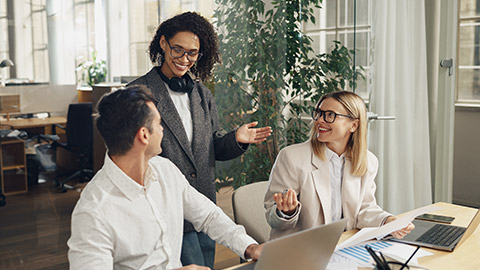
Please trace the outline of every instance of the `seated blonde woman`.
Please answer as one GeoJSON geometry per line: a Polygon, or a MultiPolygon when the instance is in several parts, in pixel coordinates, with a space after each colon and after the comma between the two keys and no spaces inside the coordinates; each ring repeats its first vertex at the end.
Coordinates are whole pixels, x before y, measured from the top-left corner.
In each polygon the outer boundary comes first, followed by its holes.
{"type": "MultiPolygon", "coordinates": [[[[344,218],[348,219],[347,230],[358,228],[379,226],[397,219],[377,205],[375,197],[376,186],[374,181],[378,168],[378,159],[367,148],[367,127],[366,108],[362,98],[352,92],[344,91],[336,91],[322,97],[312,114],[313,122],[310,139],[305,142],[289,146],[281,150],[272,169],[264,202],[267,220],[272,228],[271,239],[321,225],[330,223],[344,218]]],[[[406,227],[393,233],[393,237],[402,238],[414,228],[414,224],[410,224],[406,227]]]]}

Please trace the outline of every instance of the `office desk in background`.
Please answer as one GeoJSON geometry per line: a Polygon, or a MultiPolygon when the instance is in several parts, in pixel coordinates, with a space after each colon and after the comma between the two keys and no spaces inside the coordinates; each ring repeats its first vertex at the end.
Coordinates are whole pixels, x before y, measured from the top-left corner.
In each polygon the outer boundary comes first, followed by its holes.
{"type": "Polygon", "coordinates": [[[7,121],[1,120],[0,126],[8,127],[14,130],[14,129],[23,130],[37,134],[50,134],[52,130],[51,126],[56,124],[65,125],[67,121],[66,116],[53,116],[55,117],[50,117],[42,119],[41,118],[13,119],[7,121]]]}
{"type": "MultiPolygon", "coordinates": [[[[480,269],[480,225],[471,236],[461,245],[455,248],[453,252],[442,251],[423,247],[421,248],[427,251],[433,253],[433,255],[423,257],[418,259],[419,264],[429,269],[444,269],[448,270],[457,269],[480,269]]],[[[467,227],[478,209],[440,202],[433,204],[443,208],[433,213],[437,214],[456,217],[452,224],[453,225],[467,227]]],[[[339,241],[342,242],[354,235],[359,230],[351,230],[343,233],[339,241]]],[[[226,269],[230,270],[236,269],[239,265],[232,267],[226,269]]],[[[368,268],[357,268],[360,269],[370,269],[368,268]]]]}
{"type": "Polygon", "coordinates": [[[1,125],[8,126],[12,128],[13,129],[25,129],[32,128],[43,127],[56,124],[65,124],[67,120],[65,116],[52,116],[54,117],[42,118],[44,119],[38,118],[14,119],[7,121],[2,121],[1,125]]]}

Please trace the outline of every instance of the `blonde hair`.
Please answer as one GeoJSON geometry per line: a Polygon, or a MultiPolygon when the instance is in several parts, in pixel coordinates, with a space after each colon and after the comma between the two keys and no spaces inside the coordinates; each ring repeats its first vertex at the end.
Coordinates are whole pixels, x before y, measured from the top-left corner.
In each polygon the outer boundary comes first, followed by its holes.
{"type": "MultiPolygon", "coordinates": [[[[351,174],[357,176],[363,176],[367,171],[367,126],[366,107],[362,98],[353,92],[345,91],[335,91],[322,96],[315,108],[318,109],[323,101],[328,98],[332,98],[342,104],[347,111],[349,115],[358,120],[358,127],[352,134],[347,144],[345,154],[346,158],[351,160],[352,164],[352,169],[351,174]]],[[[313,150],[316,156],[323,160],[326,160],[325,151],[326,143],[318,141],[317,138],[318,131],[316,127],[315,120],[312,124],[310,138],[313,150]]]]}

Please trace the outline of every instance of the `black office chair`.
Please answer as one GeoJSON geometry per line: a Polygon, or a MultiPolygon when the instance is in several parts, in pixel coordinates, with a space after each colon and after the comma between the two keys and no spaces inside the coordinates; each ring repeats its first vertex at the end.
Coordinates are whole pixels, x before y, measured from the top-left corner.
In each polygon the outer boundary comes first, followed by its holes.
{"type": "Polygon", "coordinates": [[[54,125],[66,131],[67,142],[63,143],[56,141],[52,144],[55,147],[61,147],[79,156],[79,161],[80,169],[67,177],[62,181],[58,180],[63,176],[58,176],[55,180],[56,185],[60,188],[61,192],[65,192],[67,188],[73,189],[73,187],[65,184],[67,182],[78,177],[80,182],[88,182],[93,176],[93,131],[92,108],[92,103],[81,103],[77,104],[70,104],[68,110],[67,119],[67,123],[65,128],[59,125],[54,125]]]}

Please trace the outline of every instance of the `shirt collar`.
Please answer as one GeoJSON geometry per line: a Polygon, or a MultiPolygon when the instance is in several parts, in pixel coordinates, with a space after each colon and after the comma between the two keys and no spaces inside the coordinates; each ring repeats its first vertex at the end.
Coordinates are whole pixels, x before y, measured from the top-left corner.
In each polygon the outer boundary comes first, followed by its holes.
{"type": "Polygon", "coordinates": [[[129,200],[133,200],[145,192],[149,190],[150,185],[158,179],[157,174],[149,162],[147,169],[144,176],[144,187],[131,178],[116,165],[107,153],[105,159],[103,169],[110,180],[129,200]]]}
{"type": "Polygon", "coordinates": [[[345,158],[345,153],[341,153],[343,154],[339,156],[338,154],[331,150],[327,147],[325,147],[326,151],[326,156],[327,160],[332,161],[330,162],[337,161],[343,161],[345,158]]]}

